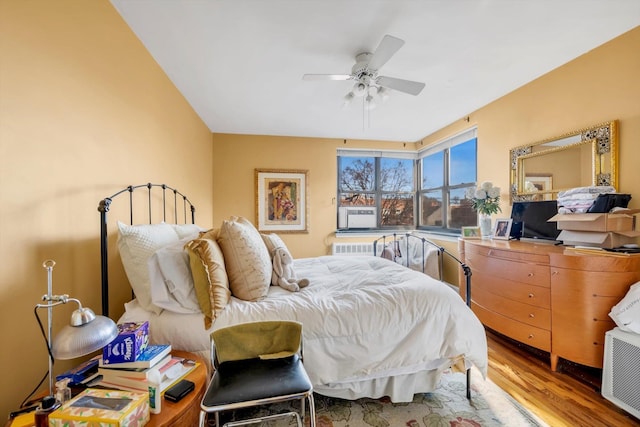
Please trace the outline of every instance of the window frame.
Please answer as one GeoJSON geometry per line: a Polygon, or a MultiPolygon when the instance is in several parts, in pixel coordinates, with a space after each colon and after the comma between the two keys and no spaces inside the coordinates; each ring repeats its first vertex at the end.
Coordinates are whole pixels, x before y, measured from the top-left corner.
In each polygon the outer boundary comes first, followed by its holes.
{"type": "Polygon", "coordinates": [[[449,228],[450,194],[451,190],[464,189],[477,186],[477,154],[478,150],[477,133],[477,127],[473,127],[420,150],[413,151],[375,150],[343,148],[337,148],[337,166],[336,205],[337,209],[336,224],[336,230],[341,233],[375,232],[377,231],[408,230],[412,229],[433,232],[440,234],[454,235],[460,233],[461,228],[449,228]],[[373,194],[376,208],[376,227],[354,229],[340,228],[340,212],[342,195],[350,192],[340,190],[342,177],[341,162],[342,157],[374,158],[375,190],[362,192],[369,194],[373,194]],[[476,138],[476,150],[475,155],[476,171],[475,182],[449,185],[450,159],[450,148],[476,138]],[[404,159],[411,159],[413,168],[412,175],[413,182],[412,191],[408,192],[386,191],[381,190],[381,175],[380,170],[381,158],[404,159]],[[381,225],[382,217],[382,203],[384,196],[389,194],[410,195],[413,202],[413,225],[381,225]],[[422,197],[427,191],[431,191],[441,189],[443,212],[443,227],[422,225],[422,197]],[[422,160],[426,157],[439,152],[443,152],[443,186],[423,189],[422,160]]]}
{"type": "MultiPolygon", "coordinates": [[[[473,127],[455,135],[447,138],[428,147],[418,151],[417,174],[418,172],[417,189],[418,213],[416,219],[416,229],[447,234],[458,234],[462,229],[449,227],[450,220],[449,215],[451,208],[451,194],[452,190],[463,190],[469,188],[475,188],[477,185],[477,154],[478,148],[477,127],[473,127]],[[475,139],[476,152],[475,153],[476,175],[473,182],[450,185],[451,159],[451,149],[475,139]],[[428,225],[422,225],[423,208],[422,201],[424,193],[440,191],[442,203],[442,226],[428,225]],[[423,188],[423,159],[430,156],[443,152],[442,185],[435,187],[423,188]]],[[[477,216],[476,223],[469,226],[477,225],[477,216]]]]}

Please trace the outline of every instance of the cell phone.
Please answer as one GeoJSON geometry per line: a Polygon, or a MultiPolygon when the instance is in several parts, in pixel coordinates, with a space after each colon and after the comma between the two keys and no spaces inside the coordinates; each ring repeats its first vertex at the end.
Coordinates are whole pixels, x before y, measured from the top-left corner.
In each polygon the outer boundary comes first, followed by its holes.
{"type": "Polygon", "coordinates": [[[194,390],[195,384],[189,380],[183,379],[165,391],[164,396],[167,400],[174,402],[178,402],[189,393],[194,390]]]}

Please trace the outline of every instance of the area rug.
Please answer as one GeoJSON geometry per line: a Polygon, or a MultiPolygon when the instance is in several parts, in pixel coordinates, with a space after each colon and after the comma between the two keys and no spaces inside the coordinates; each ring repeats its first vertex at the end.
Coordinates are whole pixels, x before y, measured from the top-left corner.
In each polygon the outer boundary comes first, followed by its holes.
{"type": "MultiPolygon", "coordinates": [[[[488,379],[484,380],[478,372],[472,369],[471,400],[466,399],[466,375],[462,373],[444,373],[438,387],[434,392],[415,395],[412,403],[392,403],[388,398],[372,399],[344,400],[315,395],[316,423],[317,427],[490,427],[494,426],[525,427],[549,427],[543,421],[523,407],[510,396],[488,379]]],[[[221,418],[222,422],[289,411],[290,407],[286,404],[277,404],[268,408],[251,409],[224,414],[221,418]]],[[[296,425],[293,417],[263,422],[264,427],[282,427],[296,425]]]]}

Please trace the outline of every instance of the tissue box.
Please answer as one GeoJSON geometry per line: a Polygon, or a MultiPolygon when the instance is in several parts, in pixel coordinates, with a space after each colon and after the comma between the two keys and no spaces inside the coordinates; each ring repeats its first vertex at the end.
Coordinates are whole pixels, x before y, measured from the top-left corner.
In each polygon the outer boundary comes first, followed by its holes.
{"type": "Polygon", "coordinates": [[[150,418],[149,397],[148,393],[100,389],[87,389],[48,415],[49,427],[75,427],[90,425],[96,427],[112,427],[143,426],[149,422],[150,418]]]}
{"type": "Polygon", "coordinates": [[[634,210],[622,210],[615,213],[582,213],[558,214],[549,219],[548,222],[557,222],[557,226],[558,230],[586,231],[599,232],[622,232],[633,231],[636,227],[634,215],[640,212],[638,209],[634,210]]]}
{"type": "Polygon", "coordinates": [[[128,362],[134,362],[148,345],[149,339],[149,324],[146,320],[145,322],[131,322],[118,324],[119,334],[112,342],[103,348],[103,360],[105,364],[128,362]]]}

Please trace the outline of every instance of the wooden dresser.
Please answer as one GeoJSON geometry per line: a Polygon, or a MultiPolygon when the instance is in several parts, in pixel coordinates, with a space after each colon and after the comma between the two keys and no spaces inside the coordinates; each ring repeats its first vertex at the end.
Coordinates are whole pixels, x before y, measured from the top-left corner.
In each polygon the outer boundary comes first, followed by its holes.
{"type": "MultiPolygon", "coordinates": [[[[478,240],[459,240],[460,258],[472,269],[471,285],[472,309],[485,326],[523,343],[550,353],[551,369],[555,371],[559,358],[602,369],[605,332],[614,328],[615,324],[608,315],[612,307],[624,297],[631,285],[640,280],[640,255],[616,256],[604,254],[581,254],[560,246],[514,241],[478,240]]],[[[464,298],[467,289],[461,285],[460,292],[464,298]]],[[[464,283],[462,272],[459,283],[464,283]]]]}

